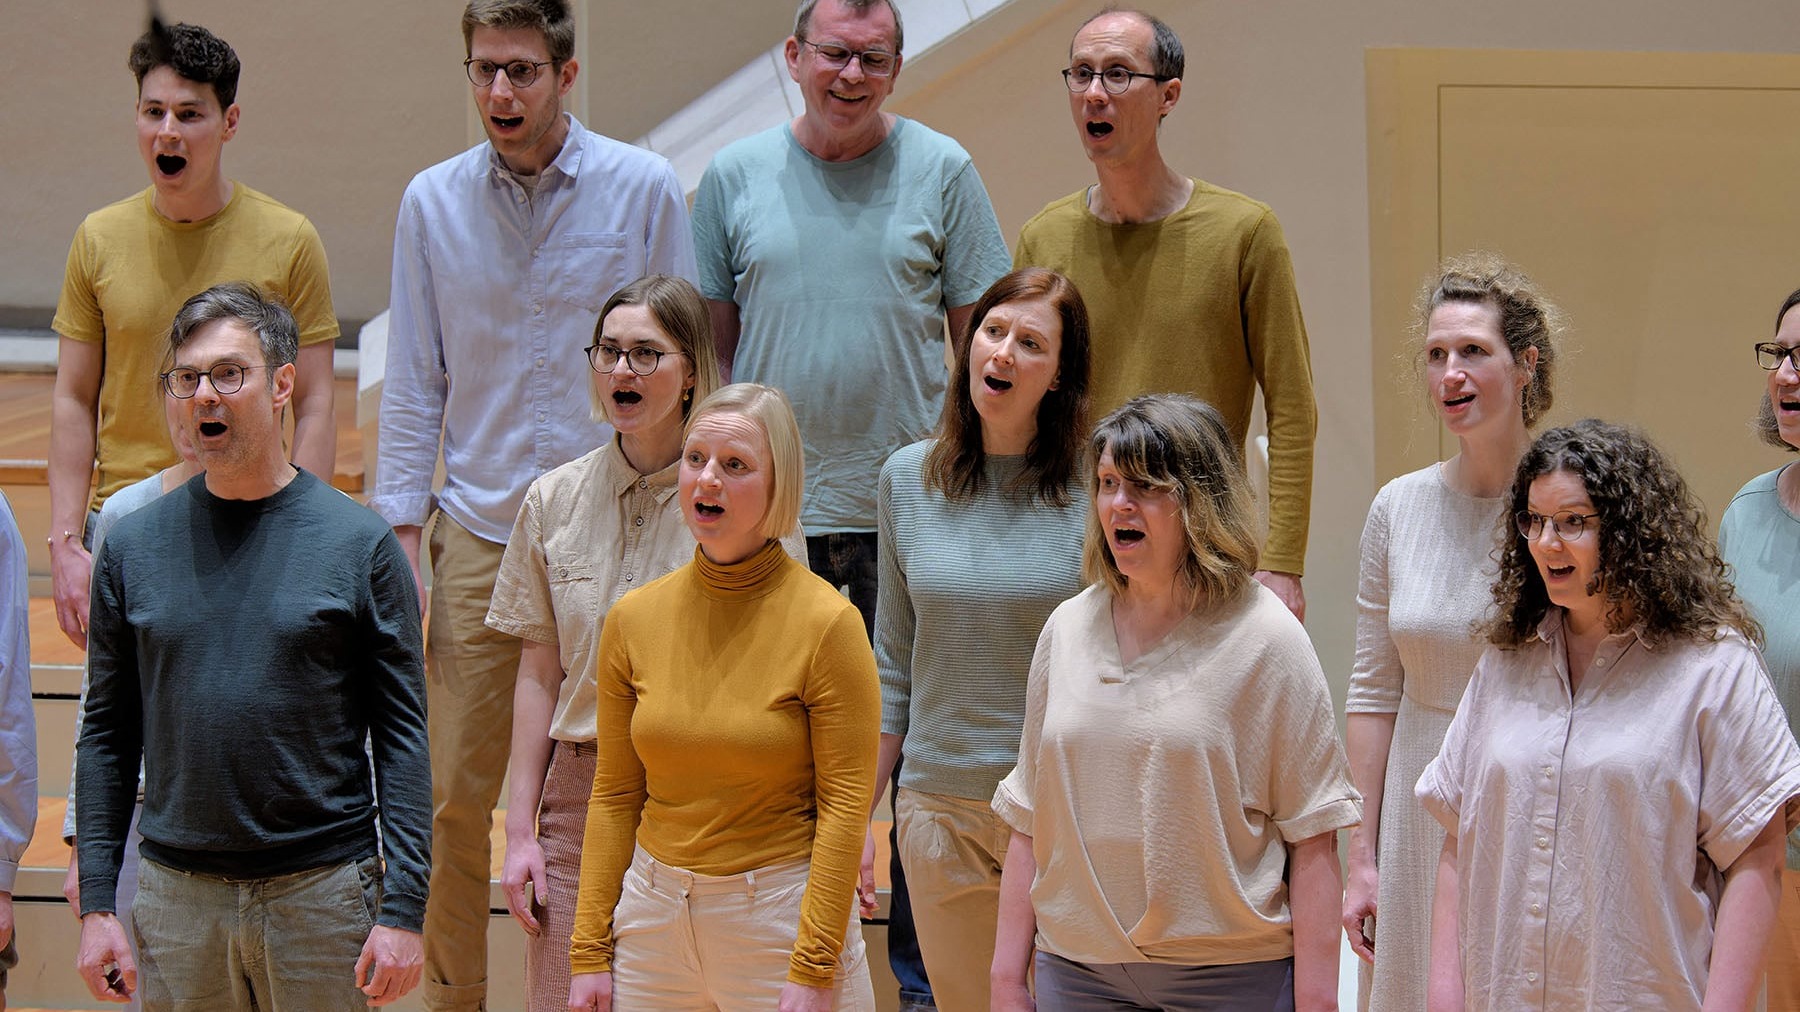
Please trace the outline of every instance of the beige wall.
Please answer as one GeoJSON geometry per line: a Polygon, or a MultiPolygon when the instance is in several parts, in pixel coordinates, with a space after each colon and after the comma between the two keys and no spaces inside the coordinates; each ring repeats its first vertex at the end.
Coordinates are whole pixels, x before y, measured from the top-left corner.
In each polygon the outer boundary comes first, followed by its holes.
{"type": "MultiPolygon", "coordinates": [[[[240,86],[241,127],[224,154],[227,173],[309,215],[319,230],[330,258],[336,311],[347,319],[366,319],[386,307],[393,221],[401,193],[413,173],[471,144],[478,130],[460,63],[464,56],[456,0],[317,0],[288,4],[231,0],[162,0],[166,17],[205,25],[235,46],[245,69],[240,86]]],[[[0,32],[0,65],[12,68],[0,110],[0,175],[0,309],[44,309],[35,325],[47,327],[73,232],[86,212],[147,186],[147,173],[136,152],[132,116],[136,86],[124,63],[130,44],[145,28],[145,6],[132,0],[22,0],[6,4],[7,31],[0,32]]],[[[584,63],[579,104],[591,127],[627,139],[636,137],[780,39],[791,26],[792,0],[657,0],[576,0],[584,63]]]]}
{"type": "MultiPolygon", "coordinates": [[[[1149,4],[1182,36],[1189,57],[1181,101],[1163,127],[1163,148],[1175,167],[1270,202],[1281,217],[1294,257],[1311,343],[1320,417],[1308,570],[1309,628],[1340,699],[1351,656],[1357,548],[1365,507],[1384,476],[1373,473],[1373,396],[1390,394],[1392,381],[1372,368],[1364,48],[1394,46],[1748,52],[1800,52],[1800,23],[1791,0],[1746,0],[1704,5],[1681,2],[1521,0],[1477,5],[1416,0],[1260,0],[1256,2],[1165,0],[1149,4]]],[[[974,155],[1009,237],[1043,204],[1091,182],[1059,79],[1073,29],[1099,2],[1044,2],[1040,18],[1004,39],[963,40],[945,59],[954,66],[909,66],[933,79],[899,97],[904,110],[957,137],[974,155]]],[[[1770,313],[1783,293],[1771,293],[1770,313]]]]}
{"type": "MultiPolygon", "coordinates": [[[[1308,575],[1309,626],[1339,689],[1350,659],[1357,536],[1376,482],[1371,445],[1373,392],[1392,389],[1371,367],[1366,121],[1363,51],[1373,46],[1800,52],[1800,25],[1791,0],[1738,0],[1704,5],[1682,0],[1526,0],[1478,5],[1420,0],[1259,0],[1255,2],[1156,2],[1190,48],[1183,98],[1164,128],[1164,145],[1177,167],[1264,199],[1279,211],[1292,247],[1311,336],[1321,418],[1308,575]]],[[[463,147],[470,135],[453,2],[316,0],[303,6],[169,0],[170,15],[209,24],[239,47],[247,66],[243,129],[227,150],[229,171],[312,215],[326,241],[341,315],[366,317],[385,305],[392,216],[400,192],[412,172],[463,147]]],[[[121,64],[138,22],[120,19],[121,0],[11,4],[0,59],[11,71],[0,114],[5,186],[0,188],[0,306],[53,304],[70,233],[86,210],[145,185],[128,124],[133,87],[121,64]]],[[[1073,26],[1096,3],[1017,0],[992,20],[906,68],[895,107],[959,138],[973,152],[1009,237],[1041,205],[1090,181],[1057,76],[1073,26]]],[[[621,0],[588,0],[588,103],[591,125],[631,136],[782,35],[789,4],[759,0],[743,6],[689,2],[624,6],[621,0]],[[624,58],[631,51],[657,54],[637,65],[624,58]]]]}

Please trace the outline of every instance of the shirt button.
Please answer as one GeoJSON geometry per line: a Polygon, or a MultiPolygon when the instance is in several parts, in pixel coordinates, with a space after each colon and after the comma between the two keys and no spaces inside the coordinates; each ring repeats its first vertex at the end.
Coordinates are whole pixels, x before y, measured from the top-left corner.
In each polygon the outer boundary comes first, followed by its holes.
{"type": "Polygon", "coordinates": [[[1541,904],[1533,903],[1530,908],[1531,914],[1535,916],[1541,916],[1542,912],[1541,904]]]}
{"type": "Polygon", "coordinates": [[[1539,850],[1548,849],[1549,842],[1547,837],[1539,836],[1536,840],[1536,844],[1539,850]]]}
{"type": "Polygon", "coordinates": [[[641,527],[645,522],[643,516],[639,516],[633,519],[634,526],[638,526],[641,527]]]}
{"type": "Polygon", "coordinates": [[[1538,978],[1538,974],[1534,971],[1528,971],[1526,974],[1527,981],[1535,983],[1538,978]]]}
{"type": "Polygon", "coordinates": [[[541,315],[543,311],[542,303],[533,303],[532,308],[534,314],[541,315]]]}
{"type": "Polygon", "coordinates": [[[648,486],[647,479],[642,479],[642,477],[638,483],[638,487],[641,489],[647,489],[648,486]]]}
{"type": "Polygon", "coordinates": [[[1604,667],[1607,663],[1607,659],[1603,657],[1595,658],[1594,664],[1598,667],[1604,667]]]}
{"type": "Polygon", "coordinates": [[[634,581],[635,575],[631,573],[627,573],[624,578],[628,583],[634,581]]]}
{"type": "Polygon", "coordinates": [[[547,414],[544,412],[539,412],[537,416],[538,421],[543,422],[547,420],[547,414]]]}
{"type": "Polygon", "coordinates": [[[541,255],[542,251],[541,247],[533,249],[531,255],[533,259],[538,259],[541,255]]]}
{"type": "Polygon", "coordinates": [[[541,357],[537,357],[535,365],[539,368],[544,367],[545,363],[545,358],[541,357]]]}

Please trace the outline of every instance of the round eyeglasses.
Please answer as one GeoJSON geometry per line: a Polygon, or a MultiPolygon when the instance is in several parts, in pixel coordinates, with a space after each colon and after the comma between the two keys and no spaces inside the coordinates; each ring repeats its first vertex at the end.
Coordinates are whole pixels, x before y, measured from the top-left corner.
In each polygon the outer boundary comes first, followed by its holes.
{"type": "Polygon", "coordinates": [[[1102,71],[1097,71],[1090,67],[1083,65],[1060,71],[1070,92],[1079,94],[1087,91],[1095,79],[1099,78],[1105,91],[1112,95],[1120,95],[1127,91],[1134,79],[1143,78],[1160,83],[1174,79],[1150,73],[1136,72],[1120,66],[1111,66],[1102,71]]]}
{"type": "Polygon", "coordinates": [[[851,57],[857,59],[864,74],[870,77],[888,77],[893,73],[896,61],[896,54],[876,49],[856,51],[834,43],[819,44],[803,38],[796,38],[800,43],[812,47],[821,61],[828,69],[840,70],[846,67],[851,57]]]}
{"type": "Polygon", "coordinates": [[[595,372],[605,375],[614,372],[620,360],[624,360],[632,373],[642,376],[656,372],[664,355],[682,355],[680,351],[668,352],[645,345],[638,345],[627,350],[611,344],[595,344],[585,349],[591,367],[595,372]]]}
{"type": "Polygon", "coordinates": [[[472,83],[479,87],[491,86],[500,72],[504,72],[512,88],[527,89],[537,80],[541,68],[553,65],[554,61],[541,61],[515,60],[503,63],[471,58],[462,62],[472,83]]]}
{"type": "Polygon", "coordinates": [[[1784,362],[1791,363],[1797,371],[1800,371],[1800,346],[1788,347],[1772,342],[1763,342],[1755,345],[1758,363],[1763,369],[1771,372],[1779,370],[1784,362]]]}
{"type": "Polygon", "coordinates": [[[246,372],[267,366],[242,365],[234,363],[219,363],[204,371],[190,368],[175,368],[161,374],[161,380],[169,393],[178,399],[189,399],[197,394],[201,377],[206,377],[216,393],[223,395],[233,394],[242,388],[246,372]]]}
{"type": "Polygon", "coordinates": [[[1581,514],[1566,509],[1547,516],[1524,509],[1514,515],[1515,526],[1522,538],[1528,541],[1537,541],[1547,525],[1553,528],[1560,541],[1572,541],[1581,538],[1590,528],[1590,522],[1597,519],[1598,514],[1581,514]]]}

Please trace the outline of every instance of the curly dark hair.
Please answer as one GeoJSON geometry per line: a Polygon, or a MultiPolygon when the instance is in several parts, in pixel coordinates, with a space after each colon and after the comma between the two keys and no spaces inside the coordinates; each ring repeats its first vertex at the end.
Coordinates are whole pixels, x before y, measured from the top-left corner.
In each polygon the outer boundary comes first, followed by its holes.
{"type": "Polygon", "coordinates": [[[953,337],[950,376],[934,442],[924,461],[925,484],[954,502],[969,502],[979,490],[985,458],[980,419],[970,395],[970,349],[974,334],[996,306],[1019,301],[1046,301],[1056,312],[1061,325],[1057,384],[1040,401],[1036,416],[1037,432],[1026,454],[1026,466],[1019,478],[1020,491],[1032,493],[1042,502],[1059,507],[1067,505],[1081,478],[1078,473],[1088,426],[1090,359],[1090,327],[1085,303],[1073,282],[1057,272],[1036,266],[1014,270],[997,280],[974,304],[966,327],[953,337]]]}
{"type": "MultiPolygon", "coordinates": [[[[1759,411],[1752,424],[1756,433],[1768,445],[1791,452],[1800,453],[1800,446],[1789,443],[1781,435],[1769,394],[1766,390],[1759,400],[1759,411]]],[[[1788,295],[1777,314],[1775,324],[1777,333],[1788,313],[1800,305],[1800,288],[1788,295]]]]}
{"type": "Polygon", "coordinates": [[[1518,466],[1501,526],[1498,577],[1492,589],[1497,615],[1486,631],[1490,642],[1511,648],[1530,642],[1552,604],[1528,544],[1513,527],[1515,513],[1526,510],[1530,485],[1540,476],[1564,470],[1581,480],[1597,515],[1598,572],[1588,592],[1603,592],[1608,600],[1607,629],[1616,633],[1634,624],[1642,626],[1644,640],[1653,646],[1676,640],[1708,641],[1723,627],[1734,628],[1754,643],[1762,643],[1762,631],[1735,593],[1707,526],[1702,508],[1668,457],[1639,431],[1591,418],[1545,432],[1533,442],[1518,466]]]}
{"type": "Polygon", "coordinates": [[[239,59],[232,47],[205,28],[185,23],[178,23],[165,29],[158,24],[134,42],[128,57],[128,66],[136,78],[140,91],[146,74],[158,67],[167,65],[182,78],[202,84],[212,85],[222,110],[227,109],[235,102],[241,68],[239,59]]]}

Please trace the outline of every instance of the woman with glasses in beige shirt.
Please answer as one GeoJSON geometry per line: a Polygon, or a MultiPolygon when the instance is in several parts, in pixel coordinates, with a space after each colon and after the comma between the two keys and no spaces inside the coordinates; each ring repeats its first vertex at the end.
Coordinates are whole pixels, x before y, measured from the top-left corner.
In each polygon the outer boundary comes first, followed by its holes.
{"type": "MultiPolygon", "coordinates": [[[[682,517],[676,482],[684,426],[693,407],[719,386],[708,312],[697,290],[686,279],[654,274],[619,289],[604,305],[587,356],[593,412],[617,432],[608,443],[538,478],[526,494],[499,571],[487,625],[524,640],[514,700],[503,886],[510,912],[527,933],[527,1008],[535,1012],[566,1009],[570,983],[569,948],[589,796],[594,778],[596,722],[595,656],[605,614],[620,596],[688,563],[696,545],[682,517]]],[[[789,535],[783,547],[802,560],[799,536],[789,535]]]]}
{"type": "Polygon", "coordinates": [[[1785,834],[1800,820],[1800,754],[1755,645],[1761,633],[1728,583],[1697,503],[1665,455],[1634,430],[1588,419],[1539,436],[1519,464],[1506,514],[1518,533],[1502,546],[1489,640],[1440,751],[1416,785],[1418,799],[1447,829],[1432,911],[1431,1009],[1743,1010],[1755,1006],[1778,902],[1785,834]]]}

